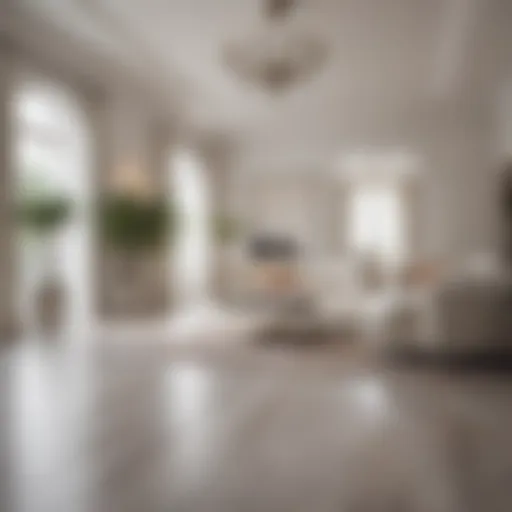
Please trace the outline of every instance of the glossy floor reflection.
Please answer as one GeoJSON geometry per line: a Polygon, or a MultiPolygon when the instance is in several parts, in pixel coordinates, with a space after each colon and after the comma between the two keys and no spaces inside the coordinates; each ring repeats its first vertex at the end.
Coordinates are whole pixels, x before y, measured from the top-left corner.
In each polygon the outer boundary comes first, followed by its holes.
{"type": "Polygon", "coordinates": [[[149,512],[153,511],[234,512],[244,511],[309,512],[510,512],[512,508],[512,379],[505,376],[463,374],[390,367],[381,363],[364,363],[344,348],[294,349],[248,346],[178,348],[141,340],[140,344],[106,343],[70,347],[47,344],[24,345],[3,353],[0,370],[0,510],[10,512],[149,512]]]}

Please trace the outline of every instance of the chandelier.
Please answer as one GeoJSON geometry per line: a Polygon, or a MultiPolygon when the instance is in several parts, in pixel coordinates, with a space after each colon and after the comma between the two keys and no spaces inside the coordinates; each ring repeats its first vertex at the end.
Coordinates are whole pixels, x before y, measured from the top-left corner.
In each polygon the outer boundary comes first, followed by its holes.
{"type": "Polygon", "coordinates": [[[263,7],[263,22],[257,31],[253,34],[232,42],[225,47],[225,60],[227,64],[241,80],[275,92],[286,90],[296,83],[306,80],[320,70],[326,59],[327,53],[327,46],[317,37],[292,23],[292,15],[297,6],[296,0],[264,0],[263,7]]]}

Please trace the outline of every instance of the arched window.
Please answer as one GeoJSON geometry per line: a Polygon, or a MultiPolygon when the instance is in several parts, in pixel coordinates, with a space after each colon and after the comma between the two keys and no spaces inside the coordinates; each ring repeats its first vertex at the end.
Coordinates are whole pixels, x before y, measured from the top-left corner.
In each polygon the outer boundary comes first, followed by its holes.
{"type": "Polygon", "coordinates": [[[405,199],[401,185],[392,180],[387,182],[371,183],[360,182],[353,185],[352,193],[349,198],[349,245],[358,253],[371,255],[386,263],[403,260],[407,250],[407,236],[405,218],[405,199]]]}
{"type": "MultiPolygon", "coordinates": [[[[16,128],[15,153],[17,192],[20,200],[27,194],[47,194],[64,198],[71,206],[70,219],[59,233],[52,270],[63,284],[65,296],[64,326],[71,328],[76,332],[78,327],[86,327],[91,321],[91,287],[90,262],[92,237],[89,210],[91,198],[90,143],[86,120],[79,102],[67,88],[32,75],[23,75],[18,83],[13,104],[13,114],[16,128]]],[[[35,321],[35,310],[34,297],[44,273],[48,272],[42,253],[43,248],[20,231],[20,255],[21,259],[19,295],[20,314],[24,325],[34,327],[35,321]]]]}
{"type": "Polygon", "coordinates": [[[344,210],[345,220],[344,230],[346,246],[356,257],[368,262],[374,268],[385,273],[389,270],[392,276],[411,257],[416,248],[418,234],[416,189],[418,162],[416,156],[404,151],[377,151],[351,155],[344,163],[344,186],[346,190],[346,201],[344,210]]]}

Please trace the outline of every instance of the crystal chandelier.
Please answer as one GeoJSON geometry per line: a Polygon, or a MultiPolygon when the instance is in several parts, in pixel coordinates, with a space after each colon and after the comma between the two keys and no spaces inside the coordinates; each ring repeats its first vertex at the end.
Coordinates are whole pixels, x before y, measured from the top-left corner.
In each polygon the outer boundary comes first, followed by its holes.
{"type": "Polygon", "coordinates": [[[325,61],[327,54],[327,47],[318,37],[294,25],[291,19],[293,12],[297,6],[295,0],[265,0],[263,5],[264,9],[264,21],[256,32],[238,41],[234,41],[226,46],[224,55],[226,63],[236,74],[242,80],[272,91],[280,91],[287,90],[293,85],[310,77],[321,68],[325,61]]]}

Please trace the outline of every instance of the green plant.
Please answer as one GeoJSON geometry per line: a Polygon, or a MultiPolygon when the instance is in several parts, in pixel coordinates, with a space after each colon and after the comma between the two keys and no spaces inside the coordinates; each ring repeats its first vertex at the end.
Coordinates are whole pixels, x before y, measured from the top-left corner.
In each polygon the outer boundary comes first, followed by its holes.
{"type": "Polygon", "coordinates": [[[121,195],[111,195],[104,198],[100,207],[100,229],[104,239],[108,245],[115,249],[132,252],[154,249],[163,246],[168,238],[173,234],[175,222],[174,210],[164,200],[144,199],[138,199],[133,197],[121,195]]]}
{"type": "Polygon", "coordinates": [[[20,198],[17,210],[18,218],[20,222],[28,231],[38,235],[47,235],[52,234],[60,228],[69,218],[72,210],[70,201],[67,198],[55,195],[34,195],[20,198]]]}

